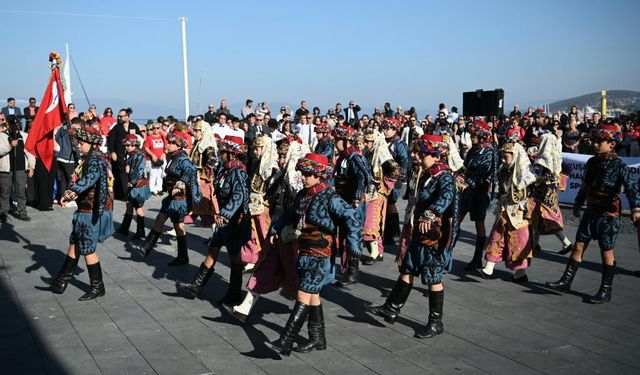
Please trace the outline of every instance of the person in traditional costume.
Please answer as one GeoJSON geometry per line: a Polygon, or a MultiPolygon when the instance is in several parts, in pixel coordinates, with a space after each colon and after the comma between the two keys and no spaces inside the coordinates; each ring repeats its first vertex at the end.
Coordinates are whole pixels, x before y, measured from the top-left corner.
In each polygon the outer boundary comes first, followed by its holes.
{"type": "Polygon", "coordinates": [[[219,143],[219,151],[222,163],[222,169],[216,174],[215,185],[216,196],[220,209],[219,214],[215,216],[216,230],[209,243],[208,253],[191,282],[177,282],[175,287],[198,298],[212,274],[221,248],[225,246],[231,259],[231,270],[228,290],[224,298],[220,302],[221,304],[236,305],[242,302],[242,276],[244,264],[241,258],[241,249],[244,244],[251,240],[251,218],[249,210],[250,193],[249,188],[249,180],[245,163],[247,152],[247,148],[242,138],[228,135],[219,143]]]}
{"type": "Polygon", "coordinates": [[[146,159],[144,154],[140,147],[140,142],[138,137],[133,134],[129,134],[123,141],[127,155],[125,162],[125,171],[128,177],[128,189],[125,214],[121,225],[116,233],[126,236],[128,235],[133,216],[133,212],[135,208],[137,229],[135,234],[133,240],[141,239],[145,238],[145,216],[143,207],[146,200],[150,199],[150,193],[148,173],[146,169],[146,159]]]}
{"type": "Polygon", "coordinates": [[[596,154],[586,162],[583,182],[576,196],[573,211],[574,216],[580,217],[582,207],[586,201],[587,206],[579,225],[574,246],[568,263],[564,272],[558,281],[545,283],[551,288],[562,291],[569,291],[576,273],[579,268],[588,245],[591,240],[597,240],[601,251],[602,267],[602,276],[600,288],[596,294],[587,300],[591,303],[598,304],[609,302],[612,297],[612,287],[615,271],[615,262],[614,249],[620,227],[622,205],[619,196],[622,186],[628,200],[633,223],[637,225],[640,221],[640,195],[636,181],[632,179],[630,168],[624,162],[614,151],[616,144],[622,140],[622,134],[619,126],[615,120],[610,120],[595,129],[591,135],[596,148],[596,154]]]}
{"type": "Polygon", "coordinates": [[[304,189],[298,193],[293,207],[271,226],[270,241],[275,244],[281,236],[291,236],[297,244],[299,254],[297,266],[299,281],[297,297],[294,307],[279,339],[265,343],[269,348],[284,356],[290,355],[292,349],[301,353],[326,349],[325,327],[320,293],[323,287],[332,282],[335,276],[334,251],[338,227],[345,228],[344,238],[347,252],[357,259],[360,255],[361,223],[353,205],[343,200],[326,181],[333,172],[325,155],[310,153],[298,162],[297,168],[302,174],[304,189]],[[293,342],[308,317],[309,340],[293,348],[293,342]],[[287,232],[283,228],[291,228],[287,232]]]}
{"type": "Polygon", "coordinates": [[[487,238],[485,223],[486,214],[490,204],[493,187],[496,183],[498,164],[498,156],[494,148],[492,133],[487,123],[483,121],[478,121],[469,127],[472,146],[468,152],[464,161],[464,170],[463,174],[466,187],[462,193],[460,209],[460,221],[462,222],[467,213],[475,224],[476,234],[475,248],[472,260],[466,265],[465,270],[470,271],[482,267],[482,259],[487,238]]]}
{"type": "MultiPolygon", "coordinates": [[[[297,296],[298,280],[296,267],[298,255],[297,243],[292,236],[281,235],[273,246],[267,242],[253,271],[247,285],[247,293],[242,303],[227,310],[236,318],[245,323],[259,296],[276,291],[282,286],[286,287],[288,296],[293,299],[297,296]]],[[[267,188],[264,199],[268,202],[272,222],[277,221],[283,214],[294,206],[294,201],[297,194],[303,187],[301,172],[295,169],[298,161],[310,152],[307,144],[293,137],[287,137],[279,142],[278,151],[278,169],[273,182],[267,188]]],[[[290,226],[282,232],[293,233],[290,226]]]]}
{"type": "Polygon", "coordinates": [[[259,256],[265,245],[265,242],[271,222],[271,218],[269,212],[269,202],[265,199],[265,195],[268,188],[274,181],[278,170],[278,154],[276,145],[270,137],[266,135],[262,135],[254,139],[252,150],[255,157],[254,168],[250,173],[250,196],[249,209],[251,217],[251,240],[243,245],[241,251],[241,259],[246,265],[245,270],[253,269],[258,260],[259,256]]]}
{"type": "Polygon", "coordinates": [[[563,231],[564,226],[562,212],[559,206],[559,191],[562,169],[562,146],[557,136],[545,128],[539,128],[534,131],[532,136],[528,137],[527,152],[532,162],[534,172],[537,178],[536,182],[530,186],[529,198],[527,211],[529,220],[531,225],[534,253],[540,249],[539,242],[539,236],[553,234],[562,242],[563,248],[559,253],[566,254],[572,251],[572,244],[563,231]]]}
{"type": "Polygon", "coordinates": [[[529,223],[526,218],[527,200],[527,187],[535,182],[536,178],[533,173],[531,164],[526,152],[522,146],[513,139],[508,139],[501,147],[501,153],[502,165],[498,173],[499,194],[495,212],[496,218],[490,233],[485,251],[486,266],[478,271],[483,278],[488,279],[492,277],[496,263],[504,261],[507,268],[513,271],[512,282],[523,283],[529,281],[525,271],[530,265],[532,254],[532,243],[529,228],[529,223]]]}
{"type": "Polygon", "coordinates": [[[331,137],[331,131],[330,126],[326,123],[322,123],[315,126],[314,128],[317,138],[317,142],[313,152],[326,156],[330,164],[333,168],[334,163],[335,153],[335,145],[331,137]]]}
{"type": "Polygon", "coordinates": [[[367,192],[367,201],[363,232],[363,238],[365,246],[371,255],[362,259],[362,265],[370,265],[383,260],[384,246],[383,238],[388,206],[388,198],[394,193],[394,188],[398,179],[402,174],[401,169],[395,161],[389,150],[389,146],[383,134],[373,129],[366,129],[364,136],[366,154],[372,177],[372,183],[367,192]]]}
{"type": "MultiPolygon", "coordinates": [[[[333,134],[335,140],[336,148],[339,154],[335,167],[335,189],[342,199],[343,199],[354,207],[358,216],[357,221],[360,225],[363,225],[366,209],[366,188],[371,185],[372,179],[366,159],[354,146],[357,135],[355,129],[345,126],[339,126],[334,129],[333,134]]],[[[339,246],[343,271],[346,266],[346,272],[343,272],[343,278],[337,285],[342,287],[357,283],[359,276],[359,265],[360,259],[345,250],[344,236],[339,235],[338,248],[339,246]]],[[[362,232],[362,226],[358,229],[362,232]]]]}
{"type": "Polygon", "coordinates": [[[219,210],[215,196],[214,187],[214,179],[218,161],[216,153],[217,149],[217,141],[210,125],[201,120],[194,124],[193,129],[195,142],[191,151],[190,159],[197,169],[197,174],[198,184],[202,197],[200,202],[194,205],[193,211],[190,215],[194,221],[199,216],[203,225],[211,227],[214,231],[214,217],[219,210]]]}
{"type": "Polygon", "coordinates": [[[89,276],[91,289],[78,299],[82,301],[89,300],[106,295],[100,261],[96,251],[97,244],[103,242],[111,236],[114,232],[112,217],[113,197],[109,187],[112,179],[108,157],[98,150],[102,142],[102,136],[97,129],[87,126],[74,132],[78,148],[82,156],[81,160],[72,177],[71,183],[63,194],[63,206],[68,202],[75,201],[77,205],[77,211],[73,214],[72,229],[69,239],[69,246],[66,257],[61,270],[55,277],[40,277],[43,281],[51,286],[51,291],[57,294],[63,294],[72,278],[80,256],[84,256],[89,276]]]}
{"type": "Polygon", "coordinates": [[[412,230],[410,242],[399,269],[400,275],[384,304],[379,306],[368,305],[366,311],[382,317],[389,323],[394,323],[409,296],[415,276],[420,276],[423,284],[429,286],[429,313],[427,325],[415,333],[417,338],[431,338],[444,332],[443,317],[444,287],[443,276],[451,270],[453,261],[452,252],[459,228],[458,213],[459,198],[454,175],[447,162],[448,145],[441,136],[431,135],[423,135],[417,142],[418,152],[422,169],[424,173],[420,178],[415,206],[412,216],[412,230]]]}
{"type": "Polygon", "coordinates": [[[155,246],[161,234],[164,223],[170,218],[176,233],[178,256],[167,264],[171,266],[185,265],[189,263],[188,248],[184,219],[192,210],[193,206],[198,204],[201,200],[201,195],[197,179],[197,168],[188,157],[185,150],[188,146],[188,141],[183,133],[169,132],[167,136],[167,142],[165,148],[168,162],[165,171],[166,175],[163,181],[163,190],[168,192],[168,196],[163,199],[160,211],[156,217],[153,229],[149,232],[142,245],[135,247],[145,258],[155,246]]]}
{"type": "Polygon", "coordinates": [[[389,151],[399,168],[399,175],[395,183],[394,189],[389,195],[387,199],[387,205],[385,225],[385,229],[383,233],[384,243],[388,245],[394,245],[396,242],[395,238],[400,236],[400,220],[397,208],[396,203],[401,194],[403,184],[407,181],[407,176],[410,166],[409,148],[406,142],[399,136],[400,122],[394,118],[388,118],[381,121],[380,125],[380,129],[383,133],[387,143],[389,151]]]}

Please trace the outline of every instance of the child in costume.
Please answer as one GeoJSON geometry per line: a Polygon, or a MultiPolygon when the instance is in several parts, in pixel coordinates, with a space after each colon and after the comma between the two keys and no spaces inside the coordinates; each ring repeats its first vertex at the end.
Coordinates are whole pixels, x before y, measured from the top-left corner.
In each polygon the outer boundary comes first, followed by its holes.
{"type": "Polygon", "coordinates": [[[121,226],[116,232],[125,236],[129,234],[129,228],[132,221],[133,211],[135,208],[137,229],[133,240],[145,238],[145,227],[144,220],[145,216],[143,206],[146,200],[150,198],[149,178],[146,168],[146,159],[143,152],[140,148],[140,142],[138,137],[133,134],[129,134],[123,141],[127,155],[125,162],[125,171],[128,176],[128,190],[126,206],[126,211],[121,226]]]}

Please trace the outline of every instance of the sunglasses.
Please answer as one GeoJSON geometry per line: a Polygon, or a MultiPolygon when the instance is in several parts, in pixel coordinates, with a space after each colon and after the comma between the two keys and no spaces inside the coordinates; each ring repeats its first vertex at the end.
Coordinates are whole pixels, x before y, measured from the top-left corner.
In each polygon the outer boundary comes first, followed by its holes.
{"type": "Polygon", "coordinates": [[[306,171],[302,171],[304,172],[301,172],[302,176],[309,177],[313,176],[315,174],[312,172],[306,171]]]}
{"type": "Polygon", "coordinates": [[[154,126],[153,128],[154,130],[158,130],[162,127],[158,126],[154,126]]]}
{"type": "Polygon", "coordinates": [[[140,132],[143,133],[147,132],[147,130],[141,129],[140,132]]]}

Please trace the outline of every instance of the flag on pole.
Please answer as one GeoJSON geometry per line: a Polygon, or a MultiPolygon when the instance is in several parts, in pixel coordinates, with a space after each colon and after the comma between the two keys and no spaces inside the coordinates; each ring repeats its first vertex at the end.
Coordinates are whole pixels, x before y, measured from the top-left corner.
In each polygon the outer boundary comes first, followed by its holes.
{"type": "Polygon", "coordinates": [[[65,120],[67,109],[64,97],[59,68],[61,64],[61,60],[58,54],[53,51],[50,55],[52,73],[41,103],[40,109],[37,113],[32,125],[27,141],[24,148],[31,153],[44,164],[46,168],[50,171],[52,165],[54,153],[54,129],[62,124],[65,120]]]}
{"type": "Polygon", "coordinates": [[[72,103],[72,97],[71,78],[71,74],[70,55],[69,46],[70,45],[66,44],[66,55],[65,62],[62,68],[63,73],[64,95],[65,103],[72,103]]]}

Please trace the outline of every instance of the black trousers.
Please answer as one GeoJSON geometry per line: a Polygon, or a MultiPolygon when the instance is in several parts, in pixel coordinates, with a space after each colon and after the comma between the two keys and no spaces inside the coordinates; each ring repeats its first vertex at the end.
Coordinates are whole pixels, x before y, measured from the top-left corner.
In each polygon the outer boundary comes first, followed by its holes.
{"type": "Polygon", "coordinates": [[[125,166],[123,161],[121,164],[120,159],[117,161],[111,161],[112,171],[114,178],[114,199],[123,201],[127,201],[128,186],[128,177],[125,171],[125,166]]]}
{"type": "Polygon", "coordinates": [[[49,172],[41,160],[37,159],[33,177],[28,179],[28,199],[33,207],[42,211],[51,209],[52,207],[54,182],[57,170],[57,165],[54,161],[49,172]]]}
{"type": "Polygon", "coordinates": [[[58,190],[57,195],[58,201],[62,197],[67,188],[71,181],[72,176],[77,166],[75,163],[67,163],[59,161],[56,161],[57,165],[57,172],[58,190]]]}

